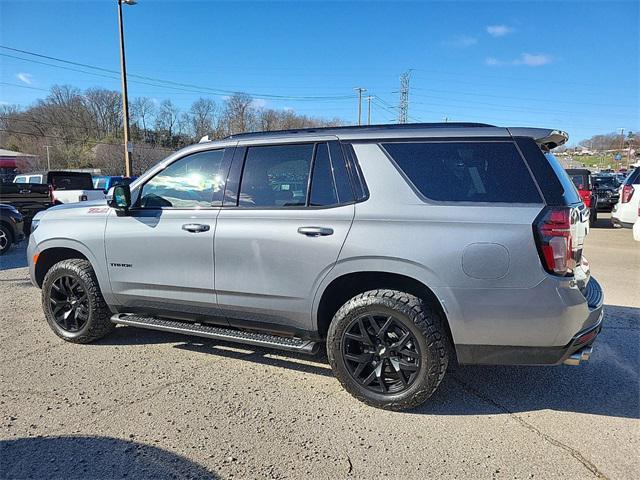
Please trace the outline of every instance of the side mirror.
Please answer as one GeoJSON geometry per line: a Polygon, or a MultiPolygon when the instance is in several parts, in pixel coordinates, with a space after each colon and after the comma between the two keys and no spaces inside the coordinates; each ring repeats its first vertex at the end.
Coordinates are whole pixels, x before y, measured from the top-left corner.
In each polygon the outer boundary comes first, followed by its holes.
{"type": "Polygon", "coordinates": [[[131,206],[131,194],[130,189],[128,185],[116,185],[110,189],[110,191],[107,197],[107,202],[110,207],[120,210],[127,211],[131,206]]]}

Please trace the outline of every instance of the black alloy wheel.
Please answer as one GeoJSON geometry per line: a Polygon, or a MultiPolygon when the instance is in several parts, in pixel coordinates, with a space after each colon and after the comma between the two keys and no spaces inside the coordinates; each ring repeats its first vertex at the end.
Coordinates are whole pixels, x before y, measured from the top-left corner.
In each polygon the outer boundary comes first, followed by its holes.
{"type": "Polygon", "coordinates": [[[56,323],[59,327],[67,332],[73,333],[81,330],[89,320],[90,306],[89,298],[86,290],[79,279],[72,276],[59,276],[51,285],[51,293],[49,299],[51,313],[56,323]]]}
{"type": "Polygon", "coordinates": [[[368,313],[354,319],[344,331],[342,345],[342,355],[348,371],[355,381],[370,391],[382,394],[398,394],[408,389],[415,381],[420,371],[421,353],[419,345],[413,333],[395,317],[384,314],[368,313]]]}

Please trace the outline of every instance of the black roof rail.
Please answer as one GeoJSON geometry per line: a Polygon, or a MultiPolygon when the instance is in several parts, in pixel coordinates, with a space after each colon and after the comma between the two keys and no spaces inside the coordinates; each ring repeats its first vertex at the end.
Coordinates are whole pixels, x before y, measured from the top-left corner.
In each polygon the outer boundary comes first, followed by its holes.
{"type": "Polygon", "coordinates": [[[395,124],[382,124],[362,126],[315,127],[296,129],[291,129],[271,131],[241,133],[229,135],[224,139],[234,139],[250,137],[274,136],[279,135],[324,133],[336,131],[336,132],[361,131],[400,130],[425,129],[448,128],[467,128],[490,127],[496,127],[493,125],[481,123],[463,122],[446,122],[444,123],[417,123],[395,124]]]}

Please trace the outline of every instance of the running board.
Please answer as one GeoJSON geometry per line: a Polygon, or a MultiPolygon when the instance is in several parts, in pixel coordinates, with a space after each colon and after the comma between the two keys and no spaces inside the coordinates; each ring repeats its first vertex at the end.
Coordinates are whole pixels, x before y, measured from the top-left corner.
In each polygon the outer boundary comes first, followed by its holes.
{"type": "Polygon", "coordinates": [[[176,320],[161,319],[152,317],[145,317],[132,314],[117,314],[110,317],[113,323],[148,329],[171,332],[251,345],[297,352],[308,354],[315,354],[318,350],[318,344],[309,340],[305,340],[295,337],[285,337],[255,332],[238,330],[210,325],[176,320]]]}

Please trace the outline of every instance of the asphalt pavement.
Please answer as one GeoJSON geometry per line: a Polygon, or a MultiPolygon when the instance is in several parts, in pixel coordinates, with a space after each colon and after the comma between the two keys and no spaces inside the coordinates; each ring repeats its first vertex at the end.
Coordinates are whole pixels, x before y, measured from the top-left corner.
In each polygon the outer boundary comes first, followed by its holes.
{"type": "Polygon", "coordinates": [[[590,232],[585,249],[592,270],[606,291],[605,325],[590,361],[577,367],[457,367],[448,372],[439,390],[423,407],[408,413],[387,412],[362,405],[346,393],[332,375],[324,356],[308,357],[120,326],[112,336],[89,346],[64,343],[49,330],[41,311],[40,292],[29,283],[23,246],[0,258],[0,419],[0,478],[463,478],[531,479],[640,478],[640,243],[633,242],[630,230],[609,229],[605,220],[590,232]]]}

